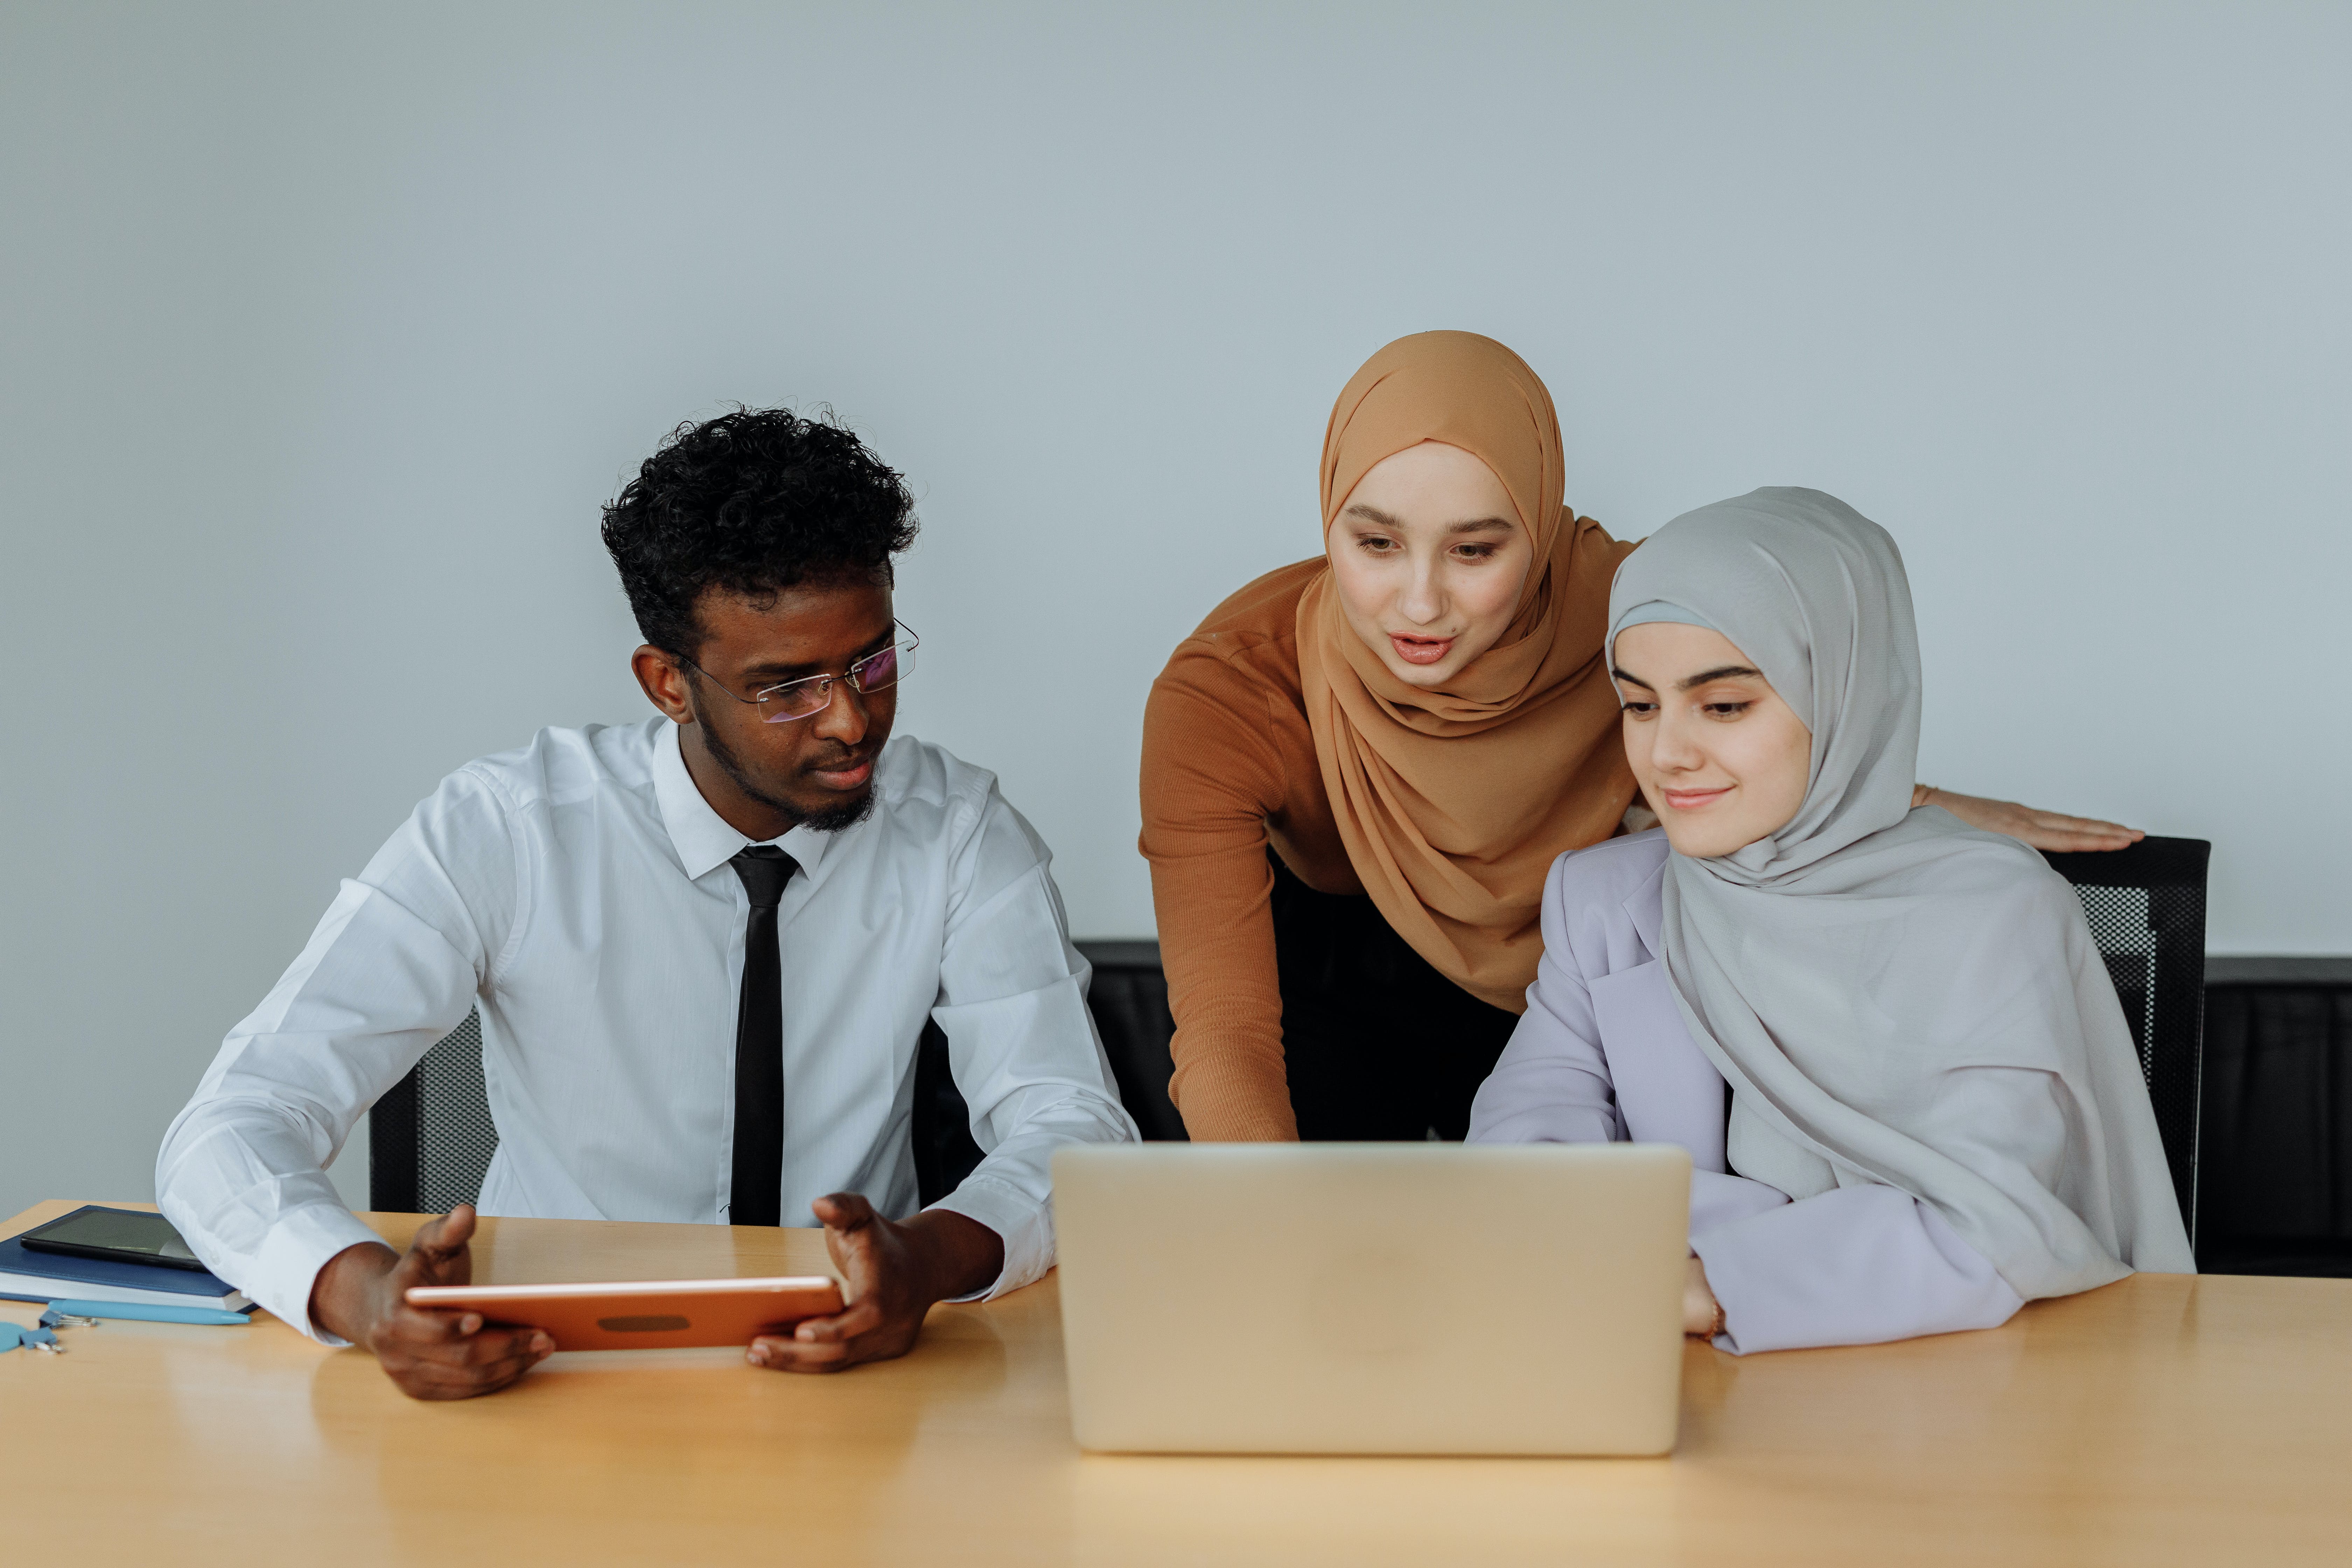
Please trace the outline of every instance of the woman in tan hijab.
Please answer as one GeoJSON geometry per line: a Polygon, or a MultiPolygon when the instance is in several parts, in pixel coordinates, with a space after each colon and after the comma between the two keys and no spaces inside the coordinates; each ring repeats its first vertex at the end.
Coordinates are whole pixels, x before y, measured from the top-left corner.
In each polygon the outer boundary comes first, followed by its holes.
{"type": "MultiPolygon", "coordinates": [[[[1401,339],[1374,354],[1339,394],[1320,465],[1325,553],[1260,577],[1223,602],[1172,655],[1147,705],[1142,770],[1143,831],[1176,1029],[1171,1094],[1194,1140],[1463,1138],[1473,1098],[1516,1026],[1539,955],[1538,905],[1551,860],[1617,833],[1635,798],[1601,651],[1612,577],[1632,548],[1564,506],[1562,445],[1548,389],[1515,353],[1476,334],[1437,331],[1401,339]]],[[[1973,824],[2052,848],[2120,847],[2139,835],[2107,825],[1934,791],[1936,803],[1973,824]]]]}

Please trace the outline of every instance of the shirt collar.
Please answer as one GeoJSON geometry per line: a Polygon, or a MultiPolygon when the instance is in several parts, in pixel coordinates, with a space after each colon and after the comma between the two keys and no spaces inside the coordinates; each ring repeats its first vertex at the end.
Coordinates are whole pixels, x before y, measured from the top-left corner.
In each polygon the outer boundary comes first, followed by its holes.
{"type": "MultiPolygon", "coordinates": [[[[679,746],[680,725],[667,721],[655,743],[652,769],[656,805],[678,860],[689,879],[697,880],[732,859],[743,847],[755,843],[727,823],[708,803],[686,767],[679,746]]],[[[791,855],[805,873],[811,873],[823,859],[829,835],[797,826],[770,842],[791,855]]]]}

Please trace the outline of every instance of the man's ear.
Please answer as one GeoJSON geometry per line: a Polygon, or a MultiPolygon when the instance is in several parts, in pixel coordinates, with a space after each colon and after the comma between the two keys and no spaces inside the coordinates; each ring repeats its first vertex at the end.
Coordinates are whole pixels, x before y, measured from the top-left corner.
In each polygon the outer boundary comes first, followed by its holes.
{"type": "Polygon", "coordinates": [[[642,645],[632,655],[632,669],[641,688],[651,702],[674,721],[683,726],[696,721],[686,675],[673,656],[650,645],[642,645]]]}

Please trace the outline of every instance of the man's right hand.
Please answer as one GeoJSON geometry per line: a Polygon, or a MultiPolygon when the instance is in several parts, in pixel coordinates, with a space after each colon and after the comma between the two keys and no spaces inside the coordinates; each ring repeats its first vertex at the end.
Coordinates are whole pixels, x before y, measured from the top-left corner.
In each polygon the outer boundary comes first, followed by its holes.
{"type": "Polygon", "coordinates": [[[404,1294],[411,1286],[469,1284],[469,1241],[477,1223],[473,1205],[463,1205],[418,1228],[406,1253],[398,1255],[383,1244],[360,1244],[339,1253],[320,1270],[309,1305],[315,1324],[374,1353],[385,1373],[404,1393],[419,1399],[458,1399],[494,1392],[514,1383],[555,1348],[544,1331],[487,1325],[478,1312],[433,1310],[409,1306],[404,1294]]]}

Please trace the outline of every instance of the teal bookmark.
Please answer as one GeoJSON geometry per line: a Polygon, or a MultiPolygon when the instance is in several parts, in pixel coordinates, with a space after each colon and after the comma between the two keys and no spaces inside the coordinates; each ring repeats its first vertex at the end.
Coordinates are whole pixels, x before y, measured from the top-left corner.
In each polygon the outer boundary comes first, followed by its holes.
{"type": "Polygon", "coordinates": [[[92,1318],[185,1323],[246,1326],[251,1322],[247,1313],[225,1311],[214,1309],[121,1302],[59,1300],[50,1303],[54,1310],[66,1314],[92,1318]]]}

